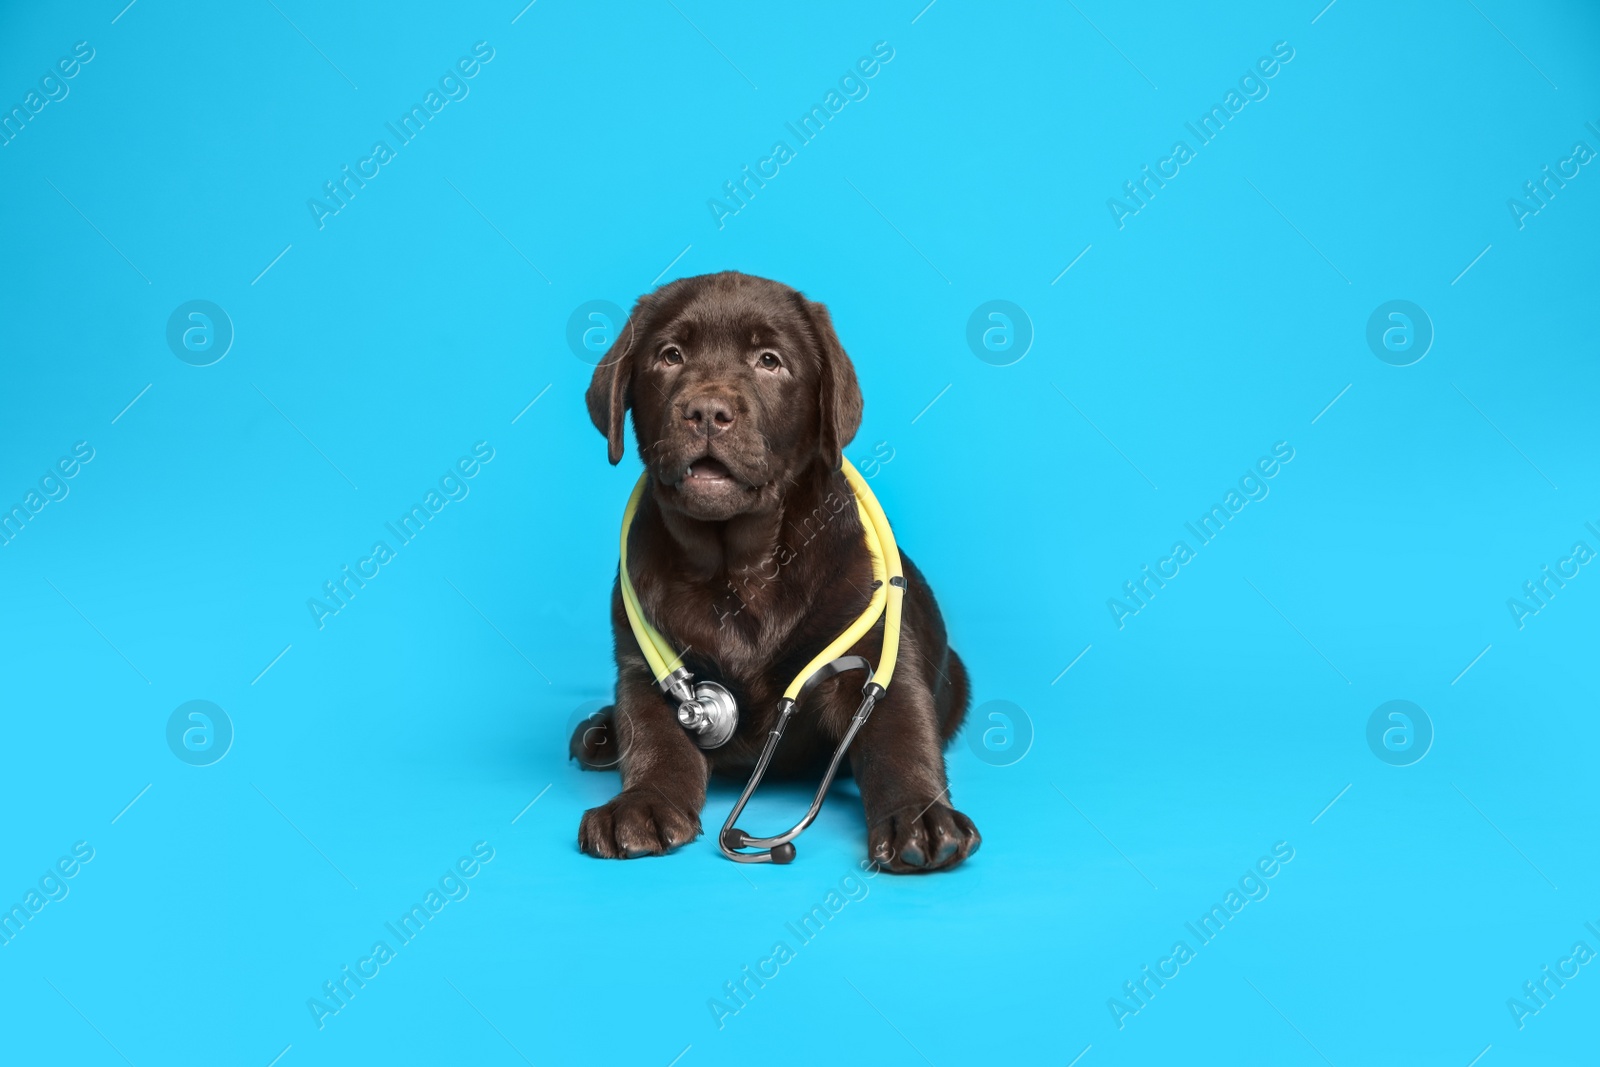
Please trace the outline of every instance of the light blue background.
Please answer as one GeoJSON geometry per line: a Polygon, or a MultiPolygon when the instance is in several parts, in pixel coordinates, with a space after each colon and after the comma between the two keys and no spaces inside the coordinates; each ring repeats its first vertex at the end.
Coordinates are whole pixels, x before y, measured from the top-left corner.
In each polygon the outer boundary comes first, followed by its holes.
{"type": "MultiPolygon", "coordinates": [[[[80,39],[96,56],[0,155],[5,235],[0,281],[0,502],[11,506],[78,440],[96,456],[0,555],[6,763],[0,902],[14,901],[80,839],[96,855],[0,954],[7,1060],[92,1064],[579,1063],[1025,1063],[1534,1064],[1594,1062],[1600,969],[1590,964],[1519,1031],[1505,1003],[1600,923],[1594,657],[1600,577],[1590,565],[1519,631],[1505,602],[1600,523],[1595,433],[1598,170],[1591,164],[1519,231],[1506,202],[1600,125],[1600,15],[1578,3],[1119,5],[840,4],[784,13],[728,3],[339,5],[110,2],[10,6],[0,20],[0,100],[9,110],[80,39]],[[609,695],[615,527],[637,460],[612,470],[580,400],[590,372],[563,340],[570,312],[594,298],[625,305],[661,280],[729,268],[778,278],[829,304],[868,398],[853,458],[893,449],[874,484],[905,545],[934,584],[977,696],[1023,707],[1036,735],[1020,763],[991,767],[960,739],[948,757],[954,800],[983,830],[983,852],[955,874],[876,879],[804,947],[786,931],[865,856],[859,804],[841,788],[787,868],[733,866],[705,837],[666,860],[602,864],[575,851],[578,817],[616,787],[564,758],[573,710],[609,695]],[[1296,450],[1270,488],[1120,631],[1105,604],[1280,440],[1296,450]],[[305,605],[480,440],[496,451],[469,489],[319,632],[305,605]],[[305,1005],[478,840],[496,855],[419,937],[319,1031],[305,1005]],[[1296,50],[1269,87],[1120,231],[1105,205],[1280,40],[1296,50]],[[481,39],[495,59],[324,228],[305,205],[481,39]],[[894,60],[722,230],[705,204],[882,40],[894,60]],[[1121,1030],[1107,1004],[1280,840],[1296,858],[1121,1030]],[[168,314],[191,298],[225,307],[237,336],[221,363],[189,367],[164,342],[168,314]],[[1391,298],[1425,307],[1437,336],[1421,363],[1393,368],[1366,347],[1367,316],[1391,298]],[[967,315],[991,298],[1025,307],[1037,337],[1020,363],[994,368],[966,347],[967,315]],[[195,769],[166,748],[167,716],[194,698],[224,707],[237,733],[224,760],[195,769]],[[1392,768],[1366,746],[1367,717],[1392,698],[1424,707],[1437,735],[1421,763],[1392,768]],[[782,938],[797,956],[720,1030],[707,1003],[782,938]]],[[[758,797],[750,828],[788,825],[805,784],[758,797]]],[[[732,795],[721,787],[704,816],[715,827],[732,795]]]]}

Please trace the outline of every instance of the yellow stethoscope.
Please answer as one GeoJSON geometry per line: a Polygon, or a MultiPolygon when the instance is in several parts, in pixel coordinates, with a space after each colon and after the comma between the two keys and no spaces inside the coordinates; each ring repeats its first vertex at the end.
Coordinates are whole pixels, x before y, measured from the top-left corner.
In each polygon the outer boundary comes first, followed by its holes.
{"type": "MultiPolygon", "coordinates": [[[[897,659],[905,586],[900,555],[885,513],[863,477],[846,458],[841,467],[853,491],[871,557],[874,579],[870,603],[858,618],[805,666],[785,691],[779,703],[779,719],[769,735],[749,781],[718,834],[718,846],[725,856],[740,862],[790,863],[796,854],[792,841],[816,819],[844,754],[889,685],[897,659]],[[786,727],[802,699],[815,685],[837,674],[856,668],[867,672],[862,701],[837,748],[805,817],[787,832],[771,837],[753,837],[733,826],[762,779],[786,727]],[[885,619],[883,645],[876,673],[864,657],[842,655],[881,619],[885,619]]],[[[621,526],[619,576],[624,605],[631,629],[660,689],[678,702],[677,719],[701,748],[712,749],[726,743],[737,727],[737,706],[728,689],[712,681],[694,682],[680,655],[645,616],[628,572],[628,534],[648,480],[647,472],[638,479],[625,509],[621,526]]]]}

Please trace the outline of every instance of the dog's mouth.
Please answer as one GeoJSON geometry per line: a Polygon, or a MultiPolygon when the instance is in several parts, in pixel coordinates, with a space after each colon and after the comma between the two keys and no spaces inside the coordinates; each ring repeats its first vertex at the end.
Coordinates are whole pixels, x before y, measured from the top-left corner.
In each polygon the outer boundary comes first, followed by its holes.
{"type": "Polygon", "coordinates": [[[677,507],[693,517],[705,520],[722,520],[747,510],[761,487],[727,462],[708,453],[691,459],[682,460],[674,480],[670,474],[660,480],[671,488],[671,495],[677,507]]]}
{"type": "Polygon", "coordinates": [[[683,478],[679,481],[679,487],[709,487],[736,481],[732,472],[725,463],[711,456],[707,455],[693,461],[688,467],[683,478]]]}

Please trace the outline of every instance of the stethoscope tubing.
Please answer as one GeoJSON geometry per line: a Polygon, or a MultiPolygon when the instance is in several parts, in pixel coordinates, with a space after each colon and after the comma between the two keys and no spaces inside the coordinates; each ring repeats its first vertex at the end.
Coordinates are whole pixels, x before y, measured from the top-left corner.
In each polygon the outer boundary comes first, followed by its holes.
{"type": "MultiPolygon", "coordinates": [[[[806,665],[782,695],[777,723],[769,734],[752,774],[718,836],[718,846],[724,855],[738,862],[787,864],[796,855],[792,841],[816,820],[846,751],[887,689],[898,659],[905,584],[898,547],[884,511],[864,479],[848,460],[841,460],[841,470],[853,490],[872,562],[874,581],[870,603],[857,619],[806,665]],[[854,668],[868,671],[863,699],[834,752],[825,775],[803,819],[784,833],[771,837],[750,837],[734,825],[762,780],[786,728],[802,700],[821,681],[854,668]],[[877,673],[864,657],[843,654],[882,620],[885,628],[877,673]]],[[[690,700],[689,673],[682,667],[682,657],[649,621],[633,587],[628,568],[627,544],[630,527],[648,482],[648,471],[637,480],[624,512],[620,539],[619,580],[625,612],[641,651],[658,685],[681,701],[690,700]]]]}
{"type": "Polygon", "coordinates": [[[886,692],[873,681],[870,666],[863,657],[849,656],[831,661],[810,678],[802,691],[802,697],[825,678],[853,669],[868,670],[868,679],[863,688],[863,699],[835,750],[824,776],[804,817],[786,832],[770,837],[754,837],[737,828],[735,823],[760,784],[789,720],[798,706],[797,702],[785,700],[781,705],[779,721],[771,732],[748,782],[728,816],[717,839],[719,849],[725,856],[738,862],[787,864],[793,860],[796,851],[790,842],[809,827],[818,815],[844,756],[878,700],[886,692]],[[755,848],[754,852],[739,851],[745,848],[755,848]]]}

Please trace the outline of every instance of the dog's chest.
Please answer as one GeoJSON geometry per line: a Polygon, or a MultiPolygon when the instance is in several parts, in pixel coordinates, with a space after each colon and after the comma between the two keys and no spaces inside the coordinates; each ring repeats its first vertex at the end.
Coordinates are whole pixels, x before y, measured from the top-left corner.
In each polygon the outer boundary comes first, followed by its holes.
{"type": "MultiPolygon", "coordinates": [[[[804,603],[761,590],[736,588],[731,582],[721,586],[688,586],[678,592],[679,609],[673,613],[673,636],[689,658],[705,662],[723,682],[753,692],[767,689],[775,680],[768,678],[793,642],[804,621],[804,603]]],[[[780,690],[786,682],[776,683],[780,690]]]]}

